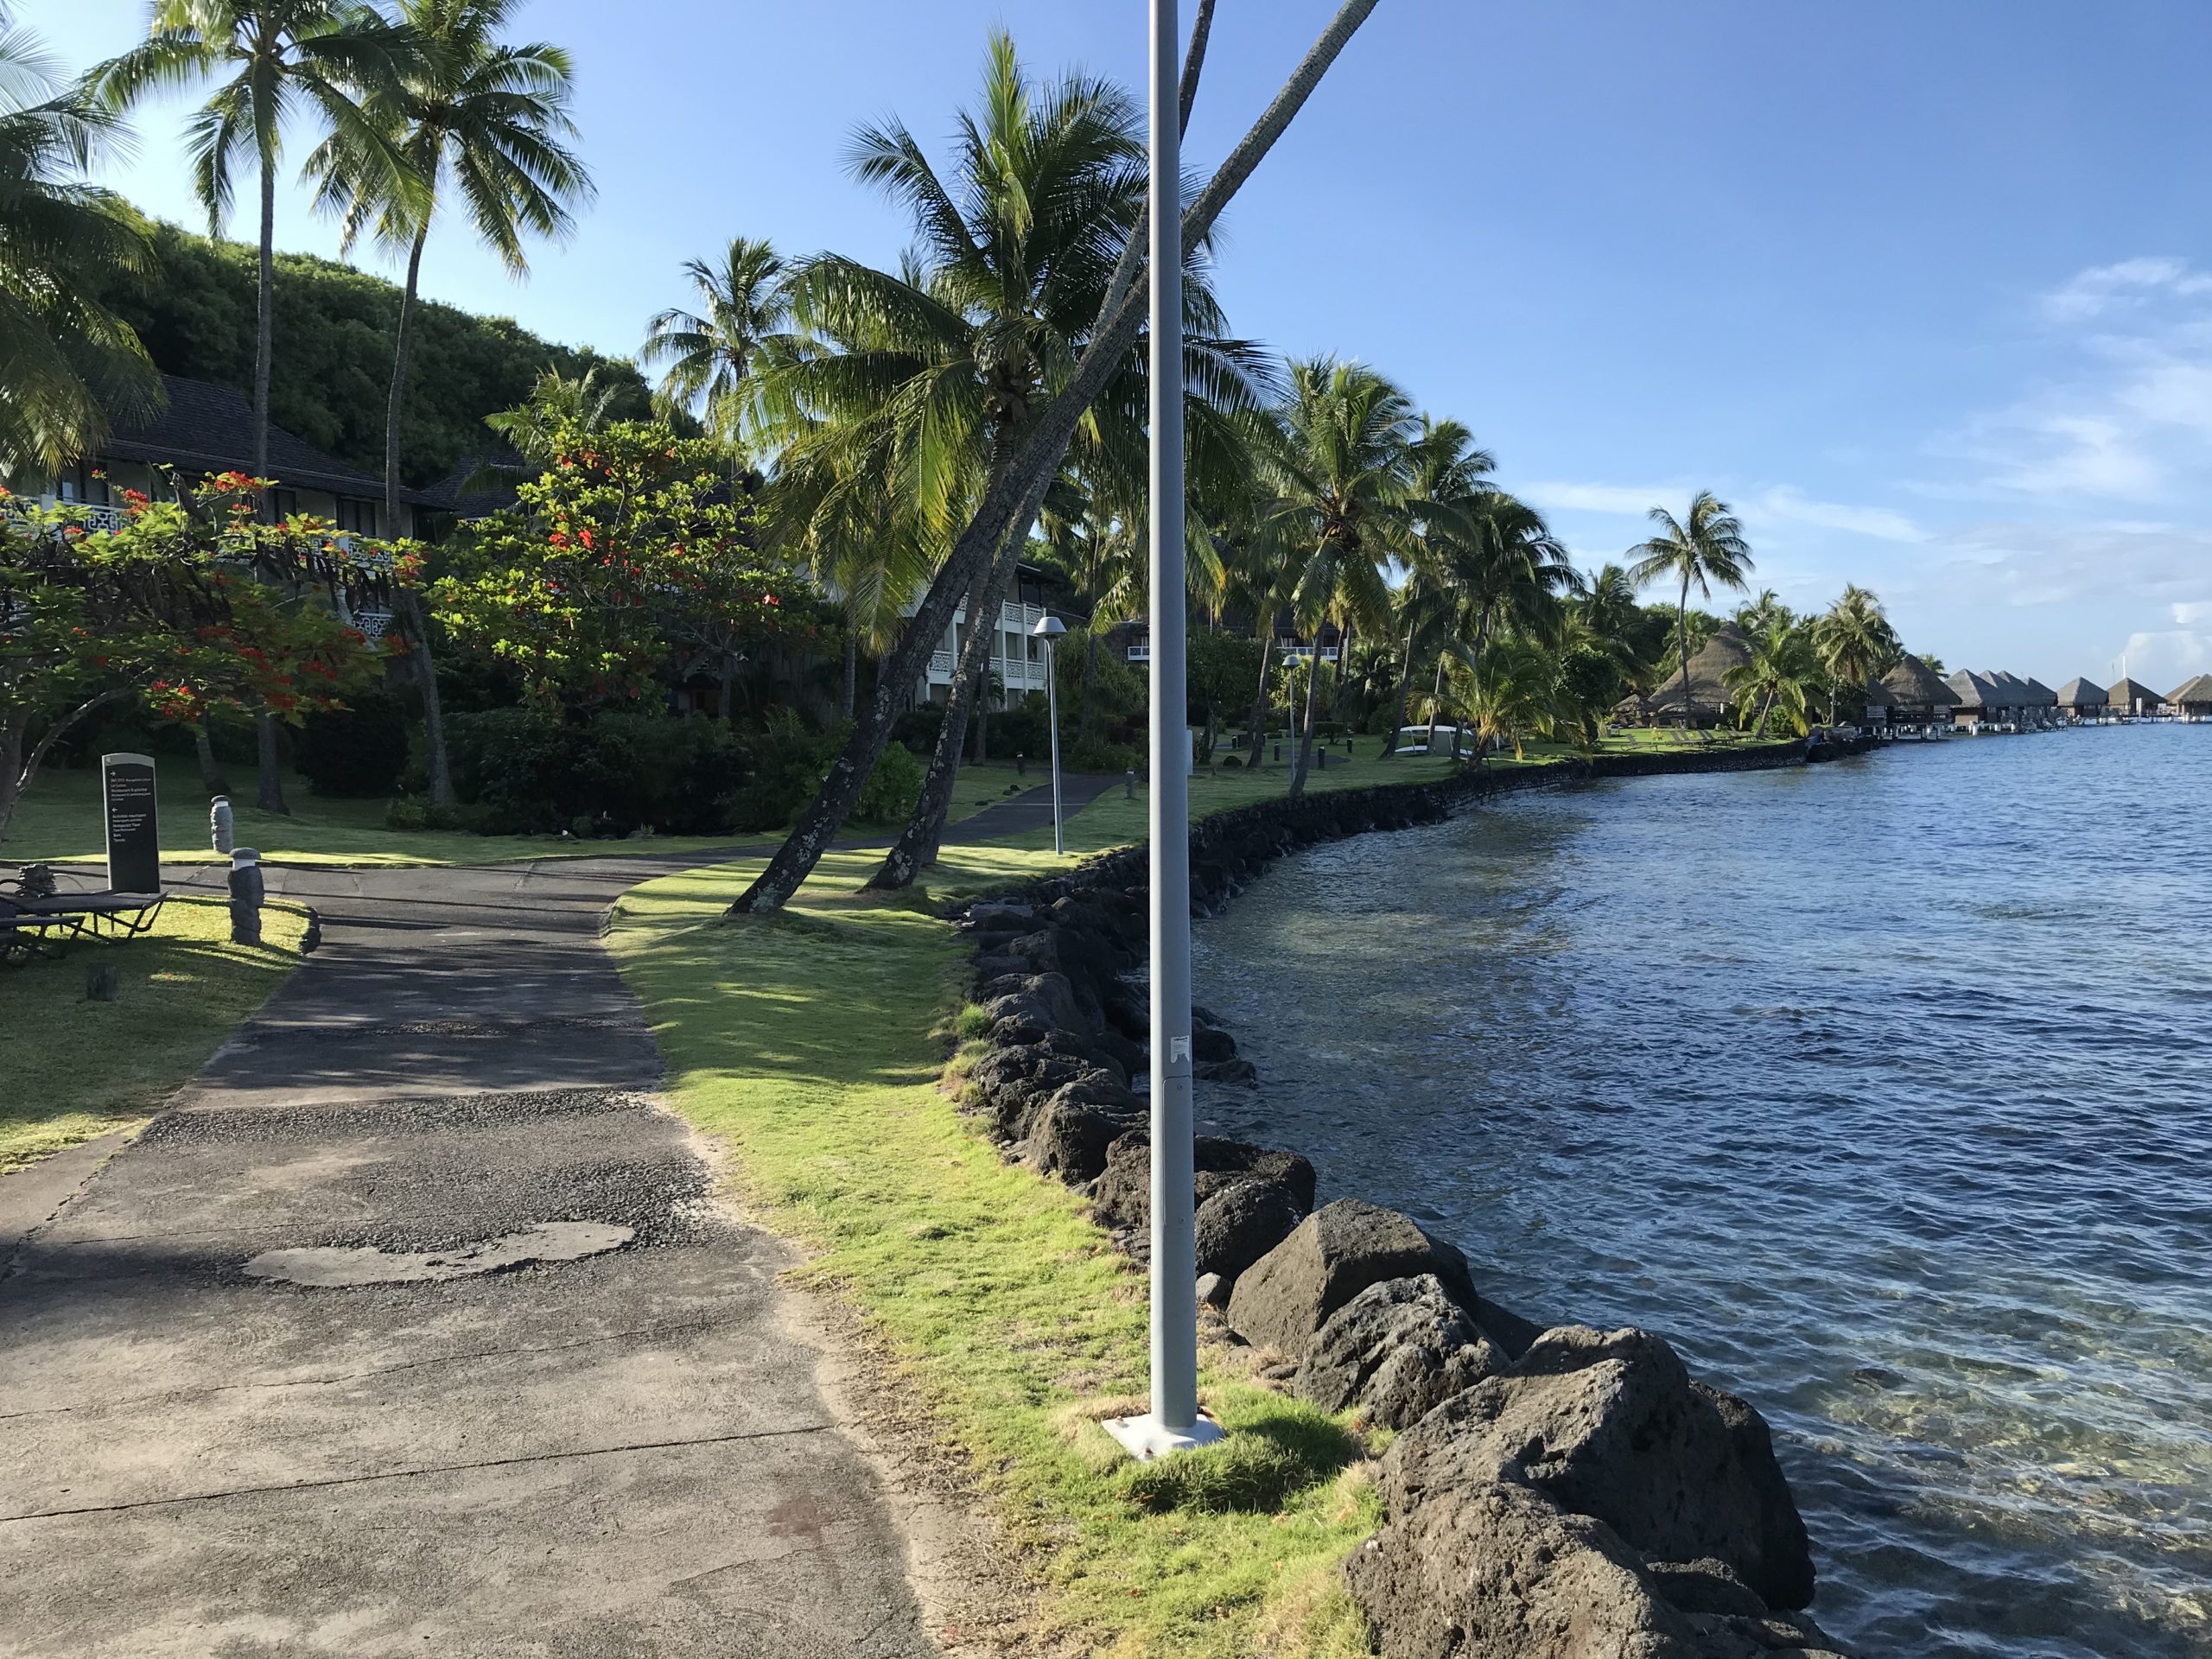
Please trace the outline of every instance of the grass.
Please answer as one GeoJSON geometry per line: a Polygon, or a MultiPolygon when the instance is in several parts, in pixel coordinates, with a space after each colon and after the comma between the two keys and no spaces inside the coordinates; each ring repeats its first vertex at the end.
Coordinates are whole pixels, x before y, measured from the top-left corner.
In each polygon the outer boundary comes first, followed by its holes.
{"type": "Polygon", "coordinates": [[[124,940],[79,940],[56,948],[58,955],[0,969],[0,1021],[10,1082],[0,1105],[0,1173],[149,1116],[167,1096],[193,1075],[238,1024],[263,1002],[297,963],[306,916],[296,908],[271,906],[264,910],[265,944],[257,947],[229,944],[227,907],[217,901],[172,899],[149,935],[124,940]],[[111,1004],[84,997],[86,968],[111,961],[118,969],[118,999],[111,1004]]]}
{"type": "MultiPolygon", "coordinates": [[[[1151,1471],[1127,1462],[1096,1419],[1141,1406],[1147,1351],[1145,1282],[1063,1186],[1003,1163],[939,1085],[966,976],[956,939],[919,894],[887,904],[855,891],[871,864],[864,855],[833,854],[782,916],[727,922],[720,912],[759,867],[751,861],[648,882],[620,900],[610,944],[659,1039],[675,1109],[729,1146],[743,1197],[764,1224],[811,1247],[806,1281],[848,1299],[891,1344],[950,1445],[963,1452],[1041,1587],[1035,1647],[1211,1659],[1266,1653],[1317,1658],[1366,1651],[1334,1568],[1378,1520],[1359,1436],[1344,1423],[1255,1382],[1242,1351],[1204,1344],[1201,1382],[1207,1405],[1233,1433],[1227,1448],[1151,1471]]],[[[950,849],[933,876],[935,900],[1058,868],[1049,851],[996,847],[950,849]]]]}
{"type": "MultiPolygon", "coordinates": [[[[289,775],[284,786],[291,816],[260,812],[247,798],[233,797],[235,844],[255,848],[276,863],[340,868],[471,865],[607,853],[626,844],[551,836],[486,836],[458,831],[397,831],[385,826],[385,801],[331,799],[309,794],[303,779],[289,775]]],[[[98,771],[49,769],[21,800],[0,849],[0,860],[18,862],[96,860],[104,856],[105,831],[98,771]]],[[[163,860],[174,863],[225,862],[207,846],[207,802],[191,760],[162,757],[156,768],[163,860]]],[[[1011,761],[962,768],[948,819],[956,822],[1050,779],[1036,767],[1019,778],[1011,761]]],[[[721,836],[658,836],[649,843],[657,850],[730,854],[762,844],[772,836],[748,834],[721,836]]],[[[854,826],[857,838],[888,837],[888,829],[854,826]]]]}

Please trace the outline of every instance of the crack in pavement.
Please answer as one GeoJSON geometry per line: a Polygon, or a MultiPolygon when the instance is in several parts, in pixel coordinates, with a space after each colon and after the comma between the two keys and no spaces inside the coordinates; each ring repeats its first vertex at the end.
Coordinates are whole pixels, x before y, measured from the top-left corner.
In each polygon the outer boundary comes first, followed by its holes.
{"type": "Polygon", "coordinates": [[[235,1497],[315,1491],[446,1473],[465,1472],[652,1451],[678,1449],[800,1436],[833,1431],[836,1425],[824,1422],[779,1429],[749,1431],[662,1441],[652,1441],[397,1470],[377,1473],[241,1487],[214,1491],[0,1516],[0,1525],[37,1520],[121,1512],[219,1501],[235,1497]]]}
{"type": "MultiPolygon", "coordinates": [[[[111,1409],[239,1391],[330,1386],[428,1368],[490,1358],[519,1357],[553,1353],[633,1338],[690,1334],[715,1328],[715,1320],[700,1319],[679,1324],[632,1328],[554,1344],[469,1351],[332,1376],[213,1385],[194,1389],[172,1389],[97,1403],[101,1409],[111,1409]]],[[[91,1408],[85,1403],[0,1413],[0,1422],[31,1417],[65,1414],[91,1408]]]]}

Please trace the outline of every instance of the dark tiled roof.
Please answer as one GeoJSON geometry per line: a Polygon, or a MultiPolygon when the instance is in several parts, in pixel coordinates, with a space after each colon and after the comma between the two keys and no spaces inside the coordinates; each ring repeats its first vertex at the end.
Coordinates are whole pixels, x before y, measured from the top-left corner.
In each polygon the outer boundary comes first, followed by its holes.
{"type": "MultiPolygon", "coordinates": [[[[230,387],[163,374],[167,406],[149,421],[119,423],[100,450],[105,457],[173,466],[189,474],[253,470],[251,404],[248,396],[230,387]]],[[[385,488],[382,480],[321,451],[272,423],[268,431],[268,473],[278,484],[382,500],[385,488]]],[[[415,492],[403,492],[403,499],[414,499],[415,492]]]]}

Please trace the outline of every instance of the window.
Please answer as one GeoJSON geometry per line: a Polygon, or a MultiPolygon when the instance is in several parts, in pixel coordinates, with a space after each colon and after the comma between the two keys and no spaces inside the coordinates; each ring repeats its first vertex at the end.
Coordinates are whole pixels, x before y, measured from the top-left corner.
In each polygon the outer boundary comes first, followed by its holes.
{"type": "Polygon", "coordinates": [[[300,510],[299,497],[296,490],[277,487],[269,491],[270,512],[273,521],[281,523],[298,514],[300,510]]]}
{"type": "Polygon", "coordinates": [[[335,520],[340,531],[366,535],[375,535],[377,527],[377,504],[364,498],[340,496],[336,499],[335,520]]]}
{"type": "Polygon", "coordinates": [[[57,480],[57,493],[61,501],[94,505],[107,505],[111,499],[109,486],[96,463],[81,460],[63,468],[57,480]]]}

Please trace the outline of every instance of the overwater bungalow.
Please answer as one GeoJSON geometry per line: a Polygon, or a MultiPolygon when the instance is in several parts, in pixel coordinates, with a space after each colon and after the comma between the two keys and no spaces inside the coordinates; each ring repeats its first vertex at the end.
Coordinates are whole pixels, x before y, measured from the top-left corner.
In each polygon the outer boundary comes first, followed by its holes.
{"type": "Polygon", "coordinates": [[[1955,728],[1973,733],[2007,728],[2012,715],[2009,693],[1986,676],[1961,669],[1948,676],[1947,683],[1955,697],[1953,717],[1955,728]]]}
{"type": "Polygon", "coordinates": [[[2024,683],[2029,697],[2026,706],[2031,723],[2040,729],[2050,729],[2060,723],[2057,693],[2031,676],[2024,683]]]}
{"type": "Polygon", "coordinates": [[[1922,738],[1950,729],[1958,695],[1921,659],[1908,653],[1869,690],[1868,707],[1869,724],[1896,735],[1909,734],[1922,738]],[[1883,716],[1878,724],[1873,717],[1878,703],[1883,716]]]}
{"type": "Polygon", "coordinates": [[[2062,687],[2056,695],[2058,708],[2063,715],[2079,722],[2095,723],[2103,721],[2107,715],[2107,692],[2106,688],[2077,676],[2062,687]]]}
{"type": "Polygon", "coordinates": [[[2179,719],[2194,723],[2212,721],[2212,673],[2197,675],[2168,695],[2165,703],[2179,719]]]}
{"type": "Polygon", "coordinates": [[[2148,717],[2160,712],[2164,700],[2149,686],[2130,677],[2124,677],[2108,690],[2108,702],[2113,711],[2124,718],[2148,717]]]}
{"type": "MultiPolygon", "coordinates": [[[[1733,717],[1733,705],[1723,677],[1732,669],[1749,663],[1749,652],[1741,635],[1733,627],[1722,626],[1690,658],[1687,700],[1682,676],[1678,670],[1640,706],[1656,723],[1707,727],[1721,724],[1733,717]]],[[[1630,718],[1639,715],[1638,700],[1630,697],[1620,705],[1619,713],[1630,718]]]]}

